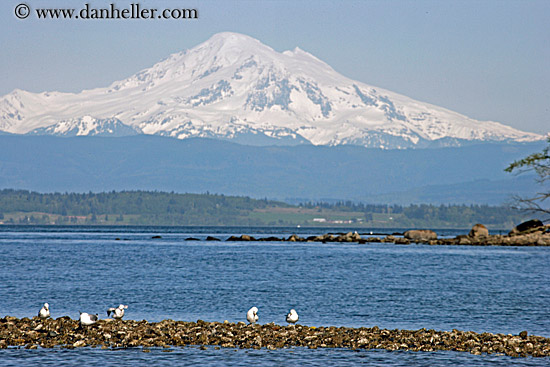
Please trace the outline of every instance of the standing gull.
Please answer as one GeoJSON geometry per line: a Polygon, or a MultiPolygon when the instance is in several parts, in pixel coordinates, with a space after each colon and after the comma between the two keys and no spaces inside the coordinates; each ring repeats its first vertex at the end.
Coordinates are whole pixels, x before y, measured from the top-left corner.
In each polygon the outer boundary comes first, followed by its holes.
{"type": "Polygon", "coordinates": [[[94,314],[83,313],[79,311],[80,315],[79,321],[81,326],[89,326],[95,324],[98,320],[98,314],[92,315],[94,314]]]}
{"type": "Polygon", "coordinates": [[[107,311],[107,316],[109,317],[111,313],[113,314],[113,318],[116,319],[122,319],[123,315],[124,317],[125,312],[124,310],[128,308],[128,307],[129,306],[120,304],[117,308],[109,308],[107,311]]]}
{"type": "Polygon", "coordinates": [[[49,303],[44,303],[43,307],[40,310],[38,314],[39,317],[42,318],[46,318],[50,317],[49,303]]]}
{"type": "Polygon", "coordinates": [[[254,324],[259,320],[259,316],[257,315],[258,309],[257,307],[253,307],[247,311],[247,319],[249,323],[254,324]]]}
{"type": "Polygon", "coordinates": [[[287,322],[290,323],[294,324],[298,321],[299,317],[295,309],[291,309],[289,313],[287,314],[286,319],[287,322]]]}

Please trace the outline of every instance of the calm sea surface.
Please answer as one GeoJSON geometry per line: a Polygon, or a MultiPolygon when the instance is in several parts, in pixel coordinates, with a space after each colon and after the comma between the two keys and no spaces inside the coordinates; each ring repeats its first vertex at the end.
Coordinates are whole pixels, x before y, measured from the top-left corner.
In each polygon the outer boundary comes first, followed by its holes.
{"type": "MultiPolygon", "coordinates": [[[[160,321],[167,318],[186,321],[245,321],[246,311],[253,306],[259,307],[260,323],[285,324],[285,314],[294,307],[300,315],[300,324],[314,326],[335,326],[449,330],[453,329],[517,334],[523,330],[550,338],[550,247],[484,247],[375,244],[365,245],[350,244],[222,242],[230,235],[287,236],[293,233],[303,236],[343,231],[347,229],[180,227],[33,227],[4,226],[0,228],[0,316],[34,317],[44,302],[49,302],[53,318],[67,315],[76,320],[80,310],[106,317],[106,309],[122,303],[129,305],[125,319],[160,321]],[[221,238],[221,242],[205,242],[207,235],[221,238]],[[190,236],[202,241],[185,241],[190,236]]],[[[426,353],[293,348],[274,351],[220,349],[200,350],[194,347],[172,348],[169,353],[157,348],[143,354],[140,348],[121,350],[100,350],[89,348],[70,350],[28,350],[16,349],[0,350],[0,366],[50,365],[116,365],[121,366],[204,365],[259,366],[320,365],[343,366],[363,364],[377,366],[505,366],[511,364],[529,366],[550,365],[550,359],[514,359],[503,356],[474,356],[467,353],[448,352],[426,353]]],[[[438,231],[443,235],[455,235],[464,231],[438,231]]]]}

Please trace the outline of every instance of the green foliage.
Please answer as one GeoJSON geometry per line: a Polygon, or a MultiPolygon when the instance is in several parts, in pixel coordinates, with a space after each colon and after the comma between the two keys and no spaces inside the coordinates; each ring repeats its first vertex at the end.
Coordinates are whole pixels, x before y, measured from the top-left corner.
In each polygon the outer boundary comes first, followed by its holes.
{"type": "Polygon", "coordinates": [[[534,171],[538,176],[537,182],[542,186],[542,192],[539,192],[530,198],[525,198],[517,197],[515,198],[519,208],[532,212],[540,212],[550,214],[550,208],[545,203],[546,200],[550,198],[550,188],[547,184],[550,180],[550,138],[548,138],[548,146],[544,148],[542,152],[538,153],[534,153],[518,161],[515,161],[508,166],[505,170],[507,172],[516,172],[520,174],[529,171],[534,171]]]}
{"type": "Polygon", "coordinates": [[[540,178],[544,180],[550,177],[550,138],[548,138],[549,145],[541,152],[532,154],[518,161],[515,161],[508,166],[505,170],[507,172],[519,171],[522,172],[533,170],[538,174],[540,178]]]}
{"type": "Polygon", "coordinates": [[[161,192],[129,191],[102,193],[52,193],[44,194],[22,190],[5,189],[0,191],[0,209],[3,213],[16,212],[36,212],[54,214],[64,217],[68,217],[67,221],[76,216],[91,216],[87,221],[93,224],[106,217],[105,221],[114,216],[116,224],[124,224],[127,215],[135,215],[130,224],[187,225],[222,225],[253,224],[245,219],[252,210],[264,208],[268,206],[286,206],[286,204],[267,200],[256,200],[246,197],[234,197],[210,194],[181,194],[161,192]]]}

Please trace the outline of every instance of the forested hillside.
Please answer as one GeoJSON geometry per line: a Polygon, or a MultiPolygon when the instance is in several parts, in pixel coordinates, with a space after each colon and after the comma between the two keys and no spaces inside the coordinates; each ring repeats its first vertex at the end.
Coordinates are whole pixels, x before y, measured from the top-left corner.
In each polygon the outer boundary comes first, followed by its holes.
{"type": "Polygon", "coordinates": [[[490,227],[504,229],[512,227],[530,216],[511,208],[482,205],[412,205],[408,206],[392,205],[375,205],[345,201],[333,203],[313,202],[291,205],[277,201],[252,199],[248,197],[230,196],[215,194],[186,194],[145,191],[131,191],[96,193],[39,193],[22,190],[0,189],[0,224],[76,224],[99,225],[224,225],[259,226],[340,226],[410,228],[416,227],[433,228],[467,228],[476,223],[482,223],[490,227]]]}
{"type": "Polygon", "coordinates": [[[260,209],[269,206],[287,206],[283,203],[261,200],[256,200],[246,197],[242,197],[206,194],[181,194],[161,192],[129,191],[102,193],[54,193],[44,194],[20,190],[1,190],[0,195],[0,213],[44,213],[42,214],[16,223],[47,223],[44,216],[54,215],[57,219],[55,223],[60,224],[66,222],[91,224],[96,223],[108,224],[113,221],[119,224],[183,225],[244,225],[263,224],[246,217],[255,209],[260,209]]]}

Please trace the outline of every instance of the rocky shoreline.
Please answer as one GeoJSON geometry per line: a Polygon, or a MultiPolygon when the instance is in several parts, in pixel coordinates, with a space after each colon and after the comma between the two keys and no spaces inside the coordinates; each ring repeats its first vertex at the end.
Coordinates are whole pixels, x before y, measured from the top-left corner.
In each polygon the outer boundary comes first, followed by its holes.
{"type": "Polygon", "coordinates": [[[327,348],[377,349],[411,351],[436,351],[441,350],[467,352],[477,355],[486,354],[497,354],[515,357],[550,357],[550,338],[529,335],[525,330],[518,335],[467,332],[455,330],[449,332],[422,329],[418,330],[389,330],[372,327],[353,328],[339,327],[280,326],[272,323],[261,325],[247,325],[242,322],[236,323],[222,322],[207,322],[200,320],[193,322],[166,320],[156,323],[143,321],[104,319],[89,327],[81,327],[78,321],[65,316],[57,319],[21,318],[7,316],[0,319],[0,349],[15,347],[30,349],[45,348],[68,348],[91,347],[104,349],[142,347],[144,352],[153,347],[167,348],[189,346],[199,346],[203,349],[210,347],[219,348],[250,348],[257,349],[266,348],[270,350],[295,347],[316,348],[327,348]]]}
{"type": "MultiPolygon", "coordinates": [[[[550,246],[550,225],[544,225],[540,224],[523,230],[518,230],[519,225],[506,235],[490,235],[486,227],[481,224],[476,224],[469,233],[468,235],[460,235],[453,238],[439,238],[436,232],[429,230],[410,230],[403,233],[396,233],[380,237],[375,235],[365,234],[362,235],[356,232],[340,233],[331,233],[315,236],[303,237],[293,234],[287,238],[283,238],[271,236],[269,237],[257,238],[244,234],[240,236],[231,236],[225,241],[261,241],[300,242],[341,243],[356,243],[360,244],[379,243],[391,243],[399,245],[407,245],[413,243],[435,245],[460,245],[483,246],[550,246]]],[[[209,236],[205,241],[219,241],[221,239],[209,236]]],[[[199,240],[195,238],[189,238],[186,240],[199,240]]]]}

